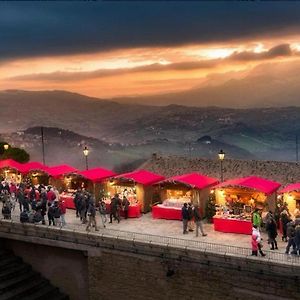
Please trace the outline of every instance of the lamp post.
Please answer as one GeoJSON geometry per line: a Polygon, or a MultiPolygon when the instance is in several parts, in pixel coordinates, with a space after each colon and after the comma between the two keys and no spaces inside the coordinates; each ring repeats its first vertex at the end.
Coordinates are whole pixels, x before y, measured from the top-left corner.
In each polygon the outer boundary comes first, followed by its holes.
{"type": "Polygon", "coordinates": [[[88,170],[88,158],[89,150],[87,146],[85,146],[83,150],[83,153],[85,157],[86,166],[86,170],[88,170]]]}
{"type": "Polygon", "coordinates": [[[223,161],[225,157],[225,152],[221,149],[218,154],[218,155],[220,162],[221,179],[221,182],[223,182],[223,161]]]}

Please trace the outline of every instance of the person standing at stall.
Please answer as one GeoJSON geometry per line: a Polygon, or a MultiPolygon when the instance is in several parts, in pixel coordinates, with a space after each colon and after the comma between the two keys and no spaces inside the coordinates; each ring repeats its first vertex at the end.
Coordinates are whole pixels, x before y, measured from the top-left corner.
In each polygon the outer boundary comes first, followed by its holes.
{"type": "Polygon", "coordinates": [[[269,250],[273,250],[278,249],[276,238],[277,236],[277,227],[276,222],[271,212],[269,212],[269,216],[266,225],[266,230],[268,234],[268,242],[271,246],[271,249],[269,250]]]}
{"type": "Polygon", "coordinates": [[[118,194],[114,194],[116,195],[111,199],[110,208],[110,222],[108,223],[112,223],[112,217],[114,217],[114,220],[117,220],[119,224],[120,220],[119,211],[121,205],[121,201],[118,194]]]}
{"type": "Polygon", "coordinates": [[[126,218],[127,220],[128,216],[129,209],[130,203],[128,199],[127,199],[125,195],[123,196],[122,205],[124,213],[125,220],[126,218]]]}
{"type": "Polygon", "coordinates": [[[192,203],[188,203],[188,229],[190,232],[194,231],[194,226],[193,215],[194,215],[193,211],[193,207],[192,203]]]}
{"type": "Polygon", "coordinates": [[[187,203],[184,203],[182,209],[181,213],[182,213],[183,229],[183,234],[187,234],[188,233],[187,228],[189,217],[188,208],[187,203]]]}
{"type": "Polygon", "coordinates": [[[205,234],[203,228],[202,219],[199,211],[199,207],[198,204],[196,204],[194,205],[193,214],[194,218],[196,227],[196,237],[198,237],[199,229],[199,227],[202,235],[203,236],[207,236],[207,234],[205,234]]]}
{"type": "Polygon", "coordinates": [[[65,217],[66,211],[66,205],[64,200],[59,200],[59,205],[61,214],[60,217],[61,225],[62,227],[66,225],[65,217]]]}
{"type": "Polygon", "coordinates": [[[80,212],[82,196],[81,190],[82,189],[78,188],[74,196],[74,204],[76,211],[76,217],[79,217],[80,216],[80,212]]]}

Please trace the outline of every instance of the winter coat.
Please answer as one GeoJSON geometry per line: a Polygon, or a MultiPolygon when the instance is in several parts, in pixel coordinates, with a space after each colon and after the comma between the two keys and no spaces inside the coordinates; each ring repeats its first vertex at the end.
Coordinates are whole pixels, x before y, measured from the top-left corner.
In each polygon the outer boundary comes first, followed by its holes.
{"type": "Polygon", "coordinates": [[[256,225],[258,227],[262,226],[261,225],[262,220],[260,214],[258,212],[254,212],[253,214],[253,218],[252,219],[253,225],[256,225]]]}
{"type": "Polygon", "coordinates": [[[193,215],[195,220],[195,222],[201,221],[202,219],[200,213],[199,208],[195,207],[193,211],[193,215]]]}
{"type": "Polygon", "coordinates": [[[268,234],[269,239],[272,240],[276,238],[277,236],[277,227],[276,223],[274,219],[270,219],[267,223],[266,226],[266,230],[268,234]]]}
{"type": "Polygon", "coordinates": [[[188,220],[189,219],[189,215],[187,207],[183,206],[182,209],[182,219],[184,220],[188,220]]]}
{"type": "Polygon", "coordinates": [[[252,251],[258,251],[258,244],[257,237],[256,235],[252,235],[251,242],[252,247],[252,251]]]}

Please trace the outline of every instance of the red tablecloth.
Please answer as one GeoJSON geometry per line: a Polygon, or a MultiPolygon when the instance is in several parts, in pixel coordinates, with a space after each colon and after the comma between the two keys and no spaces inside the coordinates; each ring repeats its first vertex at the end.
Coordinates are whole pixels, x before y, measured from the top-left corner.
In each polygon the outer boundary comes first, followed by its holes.
{"type": "Polygon", "coordinates": [[[179,207],[169,207],[161,205],[157,205],[152,207],[152,216],[153,218],[162,219],[176,220],[180,220],[182,219],[181,208],[179,207]]]}
{"type": "Polygon", "coordinates": [[[227,219],[218,217],[214,217],[213,220],[214,226],[214,230],[217,231],[229,233],[234,233],[247,234],[251,235],[252,233],[252,221],[233,219],[227,219]]]}
{"type": "Polygon", "coordinates": [[[60,197],[60,199],[65,201],[66,207],[69,209],[75,209],[74,201],[74,197],[73,196],[61,194],[60,197]]]}
{"type": "MultiPolygon", "coordinates": [[[[135,204],[137,205],[131,205],[129,206],[128,215],[129,218],[137,218],[141,217],[141,205],[139,204],[135,204]]],[[[106,209],[107,213],[110,213],[110,204],[108,203],[106,203],[106,209]]],[[[120,214],[123,218],[124,216],[124,211],[122,210],[120,210],[120,214]]]]}

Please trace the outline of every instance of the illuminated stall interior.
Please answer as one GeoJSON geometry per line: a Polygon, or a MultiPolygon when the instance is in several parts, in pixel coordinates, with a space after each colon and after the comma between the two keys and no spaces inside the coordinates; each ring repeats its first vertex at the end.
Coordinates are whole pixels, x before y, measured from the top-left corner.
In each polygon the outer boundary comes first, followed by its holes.
{"type": "Polygon", "coordinates": [[[49,167],[48,170],[49,176],[50,174],[49,184],[55,186],[60,192],[65,191],[65,192],[69,190],[70,192],[72,189],[72,176],[74,177],[73,179],[76,179],[76,177],[79,172],[80,171],[71,166],[67,165],[56,165],[58,166],[49,167]]]}
{"type": "Polygon", "coordinates": [[[279,197],[283,197],[283,200],[287,205],[288,210],[292,217],[295,218],[299,213],[300,215],[300,183],[295,183],[287,186],[278,192],[280,193],[279,197]]]}
{"type": "Polygon", "coordinates": [[[31,184],[35,185],[44,184],[42,185],[47,185],[49,184],[49,180],[48,167],[39,162],[27,162],[29,163],[22,164],[22,172],[26,178],[30,179],[31,183],[31,184]]]}
{"type": "Polygon", "coordinates": [[[240,178],[226,181],[218,185],[215,190],[217,215],[221,216],[224,215],[228,215],[232,217],[251,219],[251,214],[255,208],[257,208],[263,211],[275,211],[276,201],[276,192],[280,185],[279,183],[255,176],[249,176],[251,177],[240,178]]]}
{"type": "Polygon", "coordinates": [[[1,179],[3,179],[7,181],[16,183],[20,183],[22,179],[22,176],[20,171],[22,170],[22,164],[19,163],[11,159],[8,159],[0,161],[0,171],[1,179]]]}
{"type": "Polygon", "coordinates": [[[104,168],[93,168],[79,173],[88,183],[88,187],[86,188],[95,195],[96,201],[98,201],[104,196],[110,196],[108,192],[108,189],[109,181],[106,180],[111,177],[116,175],[117,174],[112,171],[104,168]]]}
{"type": "Polygon", "coordinates": [[[136,205],[140,205],[140,210],[143,212],[147,212],[150,210],[150,206],[152,202],[154,189],[153,184],[154,184],[164,179],[164,177],[160,175],[150,172],[146,170],[139,170],[119,175],[113,178],[108,184],[108,191],[112,196],[117,193],[118,193],[121,199],[125,195],[129,201],[131,206],[136,205]]]}
{"type": "Polygon", "coordinates": [[[177,207],[181,208],[184,203],[189,203],[198,204],[198,205],[203,213],[205,206],[210,190],[210,188],[218,183],[218,180],[198,173],[189,173],[191,174],[186,174],[172,177],[160,182],[159,183],[161,197],[162,201],[162,205],[166,207],[177,207]]]}

